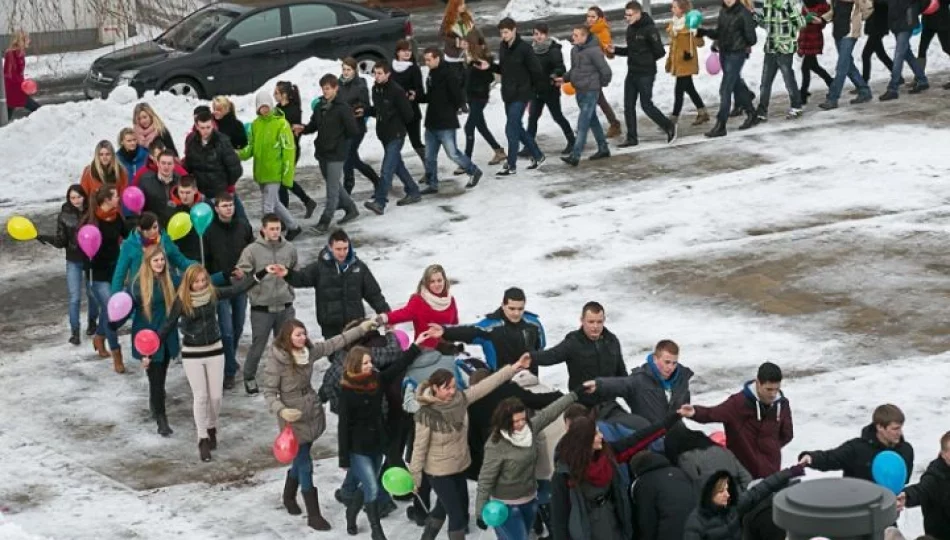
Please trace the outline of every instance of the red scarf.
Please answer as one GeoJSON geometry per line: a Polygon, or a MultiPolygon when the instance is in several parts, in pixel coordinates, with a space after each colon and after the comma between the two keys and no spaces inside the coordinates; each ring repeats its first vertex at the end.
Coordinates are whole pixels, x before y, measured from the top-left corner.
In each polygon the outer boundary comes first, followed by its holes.
{"type": "Polygon", "coordinates": [[[378,388],[378,381],[375,372],[355,374],[345,373],[341,383],[342,387],[358,392],[369,393],[375,393],[378,388]]]}
{"type": "Polygon", "coordinates": [[[586,473],[586,481],[596,488],[601,488],[605,487],[611,482],[615,472],[612,461],[605,452],[597,452],[589,464],[586,473]]]}
{"type": "Polygon", "coordinates": [[[113,222],[117,220],[118,214],[118,208],[113,208],[109,210],[104,210],[100,207],[95,209],[95,214],[96,218],[100,221],[107,222],[113,222]]]}
{"type": "Polygon", "coordinates": [[[153,239],[149,239],[144,235],[140,233],[140,241],[143,249],[153,245],[157,245],[161,238],[160,234],[153,239]]]}

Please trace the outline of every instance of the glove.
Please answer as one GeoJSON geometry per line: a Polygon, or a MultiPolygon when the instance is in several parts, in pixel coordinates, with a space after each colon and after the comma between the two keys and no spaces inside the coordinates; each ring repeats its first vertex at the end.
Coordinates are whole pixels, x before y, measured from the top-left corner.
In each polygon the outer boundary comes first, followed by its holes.
{"type": "Polygon", "coordinates": [[[53,243],[53,237],[50,235],[39,234],[36,238],[39,243],[46,245],[52,245],[53,243]]]}
{"type": "Polygon", "coordinates": [[[384,314],[378,314],[375,319],[375,321],[377,326],[381,326],[388,323],[388,315],[384,314]]]}
{"type": "Polygon", "coordinates": [[[488,530],[488,526],[487,525],[480,516],[476,519],[476,524],[479,529],[484,530],[482,531],[488,530]]]}
{"type": "Polygon", "coordinates": [[[807,23],[811,23],[816,17],[814,13],[807,13],[805,16],[805,20],[807,23]]]}
{"type": "Polygon", "coordinates": [[[703,27],[699,27],[695,29],[695,34],[699,37],[705,37],[706,35],[706,31],[703,27]]]}
{"type": "Polygon", "coordinates": [[[298,421],[302,417],[302,413],[300,410],[291,408],[284,408],[279,412],[279,416],[287,422],[292,423],[298,421]]]}
{"type": "Polygon", "coordinates": [[[805,475],[805,465],[798,464],[788,468],[788,470],[792,478],[800,477],[805,475]]]}
{"type": "Polygon", "coordinates": [[[364,321],[359,325],[362,330],[367,333],[377,329],[379,325],[378,325],[377,321],[372,319],[367,319],[369,320],[364,321]]]}

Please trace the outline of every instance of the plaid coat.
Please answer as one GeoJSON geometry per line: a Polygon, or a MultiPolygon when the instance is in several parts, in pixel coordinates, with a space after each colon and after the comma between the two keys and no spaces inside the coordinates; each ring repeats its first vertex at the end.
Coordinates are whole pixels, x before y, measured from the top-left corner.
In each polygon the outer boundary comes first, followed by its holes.
{"type": "Polygon", "coordinates": [[[765,53],[782,54],[792,54],[797,51],[799,31],[805,24],[801,11],[796,0],[767,0],[764,7],[764,27],[768,33],[764,50],[765,53]]]}
{"type": "Polygon", "coordinates": [[[820,17],[830,10],[829,4],[824,0],[813,0],[806,2],[802,9],[802,15],[806,16],[810,14],[822,21],[821,24],[815,24],[807,23],[801,28],[798,38],[798,52],[800,56],[813,55],[818,55],[822,54],[824,45],[823,32],[826,22],[820,17]]]}

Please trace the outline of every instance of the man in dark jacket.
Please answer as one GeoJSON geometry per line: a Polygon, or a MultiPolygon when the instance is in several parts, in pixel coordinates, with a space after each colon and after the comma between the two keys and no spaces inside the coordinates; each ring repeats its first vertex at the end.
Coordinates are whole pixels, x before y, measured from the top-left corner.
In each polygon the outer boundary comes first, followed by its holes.
{"type": "Polygon", "coordinates": [[[800,463],[820,471],[843,471],[843,477],[857,478],[873,482],[872,464],[877,454],[889,450],[898,453],[905,462],[908,481],[913,470],[914,451],[911,445],[904,440],[902,430],[905,419],[903,412],[896,405],[886,404],[877,407],[873,412],[871,424],[863,428],[859,437],[847,441],[835,449],[824,451],[810,451],[802,452],[799,457],[800,463]]]}
{"type": "Polygon", "coordinates": [[[302,134],[318,133],[314,143],[316,156],[326,184],[326,205],[316,227],[317,232],[326,232],[337,209],[342,207],[346,215],[337,222],[341,226],[357,218],[359,212],[353,200],[343,187],[341,180],[348,147],[349,139],[359,134],[359,128],[352,109],[348,104],[336,100],[339,84],[337,77],[329,74],[323,76],[319,82],[324,96],[313,112],[310,121],[302,130],[302,134]]]}
{"type": "Polygon", "coordinates": [[[588,129],[594,136],[598,149],[589,159],[594,160],[606,158],[610,155],[605,134],[597,116],[597,104],[602,88],[608,85],[612,77],[612,72],[605,58],[599,42],[586,26],[581,25],[574,28],[572,32],[571,69],[562,77],[555,80],[560,83],[569,82],[573,85],[579,110],[577,122],[577,136],[574,147],[570,155],[561,157],[562,161],[572,166],[577,166],[586,142],[588,129]]]}
{"type": "Polygon", "coordinates": [[[850,80],[858,90],[858,96],[851,100],[850,104],[859,104],[868,102],[872,99],[871,90],[854,63],[853,56],[853,51],[861,32],[861,20],[868,18],[873,11],[873,4],[871,0],[833,0],[831,10],[821,17],[826,21],[832,22],[832,34],[837,51],[837,61],[834,79],[829,89],[826,100],[818,106],[824,110],[830,110],[838,107],[838,103],[846,77],[850,80]]]}
{"type": "Polygon", "coordinates": [[[378,215],[383,215],[387,201],[387,196],[392,184],[393,175],[398,176],[404,187],[405,197],[397,202],[398,207],[419,202],[421,198],[419,187],[406,168],[401,156],[401,152],[407,133],[407,125],[413,120],[414,111],[404,89],[395,82],[390,80],[391,68],[387,62],[379,62],[374,67],[375,84],[372,89],[373,106],[366,111],[368,115],[375,116],[377,135],[384,148],[384,154],[381,169],[381,181],[377,184],[373,200],[365,202],[364,206],[378,215]]]}
{"type": "MultiPolygon", "coordinates": [[[[190,215],[191,209],[197,204],[203,201],[203,195],[198,191],[196,178],[190,175],[184,175],[179,181],[178,185],[172,188],[170,196],[170,204],[174,206],[174,213],[182,212],[190,215]]],[[[201,237],[193,226],[186,235],[173,241],[185,257],[205,264],[205,260],[201,237]]]]}
{"type": "Polygon", "coordinates": [[[905,61],[914,73],[915,81],[908,93],[916,94],[929,89],[929,83],[924,71],[911,51],[909,42],[913,29],[919,24],[920,2],[913,0],[888,0],[888,25],[890,30],[895,36],[895,49],[891,77],[885,93],[879,97],[879,101],[887,101],[897,99],[899,95],[899,89],[902,82],[902,69],[905,61]]]}
{"type": "Polygon", "coordinates": [[[643,365],[633,370],[629,376],[598,377],[590,387],[598,391],[601,398],[623,398],[627,403],[631,413],[652,422],[660,421],[690,401],[689,382],[693,374],[692,370],[678,363],[679,346],[671,340],[662,340],[656,345],[654,353],[648,355],[647,360],[643,365]]]}
{"type": "MultiPolygon", "coordinates": [[[[216,195],[214,202],[215,217],[205,233],[204,238],[206,249],[205,265],[210,274],[217,273],[232,274],[243,250],[254,241],[253,230],[247,222],[236,217],[235,198],[231,193],[222,192],[216,195]]],[[[224,389],[232,389],[235,385],[235,377],[240,366],[236,359],[236,351],[243,333],[247,310],[247,293],[242,293],[218,302],[217,313],[225,359],[225,368],[224,389]]]]}
{"type": "Polygon", "coordinates": [[[184,167],[197,179],[198,190],[207,198],[214,197],[219,193],[233,188],[243,172],[242,165],[229,139],[215,128],[214,117],[210,111],[202,111],[195,118],[195,130],[186,138],[185,147],[184,167]]]}
{"type": "Polygon", "coordinates": [[[719,422],[724,425],[728,450],[732,451],[754,478],[762,478],[779,471],[781,467],[781,449],[793,439],[793,425],[790,404],[781,391],[782,372],[779,366],[767,361],[759,367],[755,380],[747,382],[741,391],[732,395],[719,405],[712,407],[695,406],[690,418],[699,423],[719,422]]]}
{"type": "Polygon", "coordinates": [[[503,167],[496,175],[507,176],[516,174],[518,156],[520,144],[524,143],[531,156],[531,164],[526,168],[530,170],[537,169],[544,162],[545,156],[538,147],[534,137],[524,129],[523,116],[529,102],[535,97],[537,92],[545,83],[540,64],[530,45],[522,40],[518,34],[515,21],[508,16],[497,23],[502,40],[499,51],[499,62],[496,69],[501,75],[501,93],[506,113],[506,135],[508,142],[507,161],[503,167]]]}
{"type": "Polygon", "coordinates": [[[326,339],[341,334],[344,326],[352,320],[364,318],[366,314],[363,303],[364,298],[377,313],[388,313],[390,309],[374,276],[366,264],[357,257],[347,234],[342,230],[336,230],[329,237],[327,246],[321,251],[316,261],[297,271],[289,270],[285,277],[286,282],[291,286],[297,288],[314,288],[315,294],[317,321],[326,339]]]}
{"type": "Polygon", "coordinates": [[[459,128],[457,112],[464,104],[462,84],[454,74],[452,69],[444,65],[441,52],[434,48],[427,48],[424,53],[424,60],[429,72],[426,83],[426,94],[416,97],[416,101],[428,103],[425,120],[426,176],[428,186],[420,194],[425,195],[438,193],[438,151],[443,148],[450,159],[469,176],[468,187],[475,187],[482,176],[482,171],[463,153],[457,148],[456,133],[459,128]]]}
{"type": "Polygon", "coordinates": [[[157,170],[145,172],[141,178],[139,187],[143,191],[146,200],[144,211],[150,211],[158,217],[161,229],[167,228],[168,223],[177,208],[171,198],[173,188],[177,186],[181,177],[175,170],[176,164],[174,151],[166,150],[159,155],[157,170]]]}
{"type": "Polygon", "coordinates": [[[635,538],[639,540],[653,540],[682,539],[686,520],[695,508],[699,497],[694,491],[692,480],[680,469],[672,465],[663,455],[650,452],[642,452],[630,459],[629,466],[634,483],[631,488],[631,501],[635,511],[635,538]]]}
{"type": "Polygon", "coordinates": [[[917,484],[905,487],[904,491],[898,496],[898,502],[905,507],[922,507],[925,533],[939,540],[950,540],[950,432],[946,432],[940,439],[940,452],[937,458],[930,463],[917,484]]]}
{"type": "Polygon", "coordinates": [[[655,106],[652,100],[653,87],[656,76],[656,61],[665,56],[665,51],[658,31],[651,16],[643,12],[641,4],[635,0],[625,5],[625,15],[628,25],[626,31],[626,47],[609,46],[607,50],[619,56],[626,56],[628,69],[624,85],[624,112],[627,131],[627,138],[619,147],[629,147],[638,145],[636,109],[638,98],[644,113],[666,133],[668,143],[673,142],[677,136],[676,125],[655,106]]]}
{"type": "MultiPolygon", "coordinates": [[[[552,118],[561,129],[567,141],[566,147],[561,151],[561,155],[568,155],[573,149],[575,137],[571,124],[563,115],[561,105],[561,92],[554,82],[555,78],[562,77],[566,71],[564,64],[561,45],[549,37],[549,26],[545,23],[536,23],[533,32],[533,39],[532,48],[539,62],[542,76],[546,81],[536,91],[535,97],[531,101],[529,107],[529,115],[527,132],[532,138],[536,136],[538,127],[538,121],[546,105],[552,118]]],[[[529,157],[531,153],[523,149],[520,157],[529,157]]]]}

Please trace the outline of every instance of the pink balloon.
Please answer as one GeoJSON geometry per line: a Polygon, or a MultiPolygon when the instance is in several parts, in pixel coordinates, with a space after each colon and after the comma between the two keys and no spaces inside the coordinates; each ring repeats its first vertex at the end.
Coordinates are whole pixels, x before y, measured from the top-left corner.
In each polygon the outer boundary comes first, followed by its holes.
{"type": "Polygon", "coordinates": [[[709,437],[714,443],[720,446],[725,448],[727,443],[726,434],[722,431],[717,431],[712,433],[709,437]]]}
{"type": "Polygon", "coordinates": [[[122,202],[129,210],[136,214],[140,214],[145,204],[145,197],[141,189],[135,186],[130,186],[125,189],[122,195],[122,202]]]}
{"type": "Polygon", "coordinates": [[[294,434],[290,423],[287,423],[284,428],[274,441],[273,450],[275,457],[281,464],[290,464],[294,460],[299,449],[299,444],[294,434]]]}
{"type": "Polygon", "coordinates": [[[77,233],[77,243],[82,251],[86,254],[88,258],[92,259],[98,251],[101,245],[102,239],[101,233],[95,225],[88,224],[81,227],[77,233]]]}
{"type": "Polygon", "coordinates": [[[409,337],[404,330],[393,330],[393,332],[403,352],[409,348],[411,342],[409,337]]]}
{"type": "Polygon", "coordinates": [[[154,354],[158,351],[160,344],[159,337],[155,331],[148,329],[138,331],[133,339],[133,343],[137,351],[143,356],[150,356],[154,354]]]}
{"type": "Polygon", "coordinates": [[[35,95],[38,89],[37,83],[32,79],[25,79],[21,84],[21,88],[24,93],[30,96],[35,95]]]}
{"type": "Polygon", "coordinates": [[[940,6],[939,0],[931,0],[928,6],[922,11],[922,15],[931,15],[937,12],[940,6]]]}
{"type": "Polygon", "coordinates": [[[720,58],[718,53],[713,53],[706,59],[706,69],[709,74],[714,75],[720,73],[721,69],[720,58]]]}
{"type": "Polygon", "coordinates": [[[113,295],[109,300],[107,306],[108,317],[110,322],[117,322],[123,319],[131,312],[133,305],[133,299],[126,291],[120,291],[113,295]]]}

